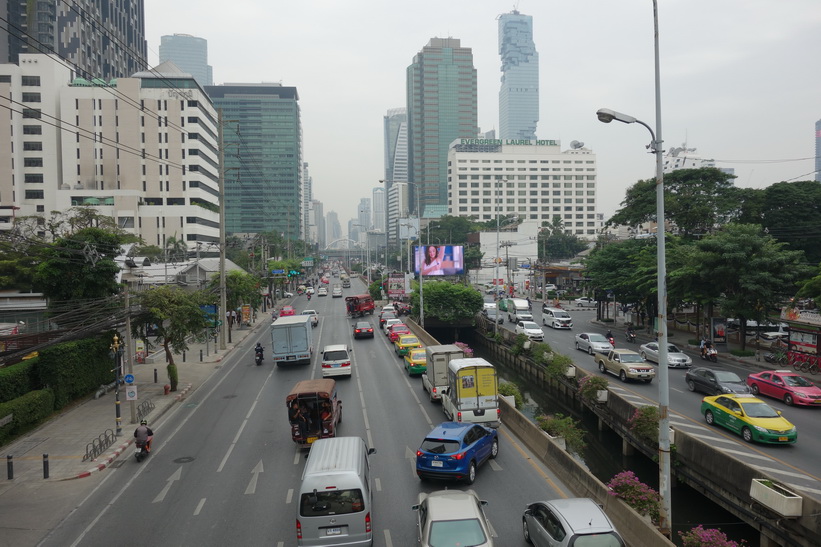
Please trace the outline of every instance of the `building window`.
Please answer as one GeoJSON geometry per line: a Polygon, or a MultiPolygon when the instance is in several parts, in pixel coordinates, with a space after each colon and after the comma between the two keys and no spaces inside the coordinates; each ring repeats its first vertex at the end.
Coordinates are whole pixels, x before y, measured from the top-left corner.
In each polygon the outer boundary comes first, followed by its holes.
{"type": "Polygon", "coordinates": [[[27,76],[23,75],[21,79],[21,85],[25,87],[36,87],[41,85],[39,76],[27,76]]]}
{"type": "Polygon", "coordinates": [[[23,143],[24,151],[42,151],[43,147],[42,142],[27,141],[23,143]]]}
{"type": "Polygon", "coordinates": [[[41,158],[37,158],[33,157],[31,158],[24,158],[24,167],[43,167],[43,159],[41,158]]]}
{"type": "Polygon", "coordinates": [[[24,181],[27,183],[44,183],[44,175],[35,173],[26,173],[24,176],[24,181]]]}
{"type": "Polygon", "coordinates": [[[22,102],[41,103],[41,94],[34,92],[22,92],[22,102]]]}
{"type": "Polygon", "coordinates": [[[44,199],[44,190],[25,190],[25,199],[29,200],[30,199],[44,199]]]}
{"type": "Polygon", "coordinates": [[[24,108],[22,112],[23,118],[32,119],[40,119],[41,115],[41,110],[37,109],[24,108]]]}
{"type": "Polygon", "coordinates": [[[23,135],[42,135],[42,127],[38,125],[23,125],[23,135]]]}

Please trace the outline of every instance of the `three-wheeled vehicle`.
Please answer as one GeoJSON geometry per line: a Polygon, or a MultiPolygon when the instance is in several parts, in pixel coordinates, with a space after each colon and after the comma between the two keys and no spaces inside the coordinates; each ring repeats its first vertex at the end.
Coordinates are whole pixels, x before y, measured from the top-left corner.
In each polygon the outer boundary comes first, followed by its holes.
{"type": "Polygon", "coordinates": [[[372,315],[374,312],[374,299],[368,294],[360,294],[362,295],[349,296],[345,298],[346,304],[347,314],[352,317],[361,317],[367,314],[372,315]]]}
{"type": "Polygon", "coordinates": [[[300,381],[295,385],[286,397],[286,403],[293,441],[301,448],[308,448],[316,439],[335,437],[338,425],[342,420],[342,403],[337,396],[335,380],[331,379],[314,379],[300,381]]]}

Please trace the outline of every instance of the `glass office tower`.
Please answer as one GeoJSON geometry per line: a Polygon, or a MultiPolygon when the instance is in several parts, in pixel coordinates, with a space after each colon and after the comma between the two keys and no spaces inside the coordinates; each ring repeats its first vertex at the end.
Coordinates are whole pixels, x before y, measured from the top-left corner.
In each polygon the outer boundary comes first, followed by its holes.
{"type": "Polygon", "coordinates": [[[187,34],[162,35],[159,50],[160,62],[171,61],[184,72],[192,75],[202,87],[213,85],[212,67],[208,63],[207,40],[187,34]]]}
{"type": "Polygon", "coordinates": [[[524,15],[515,10],[499,16],[499,51],[502,63],[501,87],[499,92],[500,138],[505,139],[535,140],[537,125],[539,118],[539,60],[533,39],[532,16],[524,15]]]}

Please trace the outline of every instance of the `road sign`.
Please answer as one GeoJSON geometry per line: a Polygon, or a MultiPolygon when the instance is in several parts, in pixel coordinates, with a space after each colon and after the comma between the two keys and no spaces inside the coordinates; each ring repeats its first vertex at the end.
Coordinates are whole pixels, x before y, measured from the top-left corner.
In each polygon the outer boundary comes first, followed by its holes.
{"type": "Polygon", "coordinates": [[[285,272],[285,270],[283,269],[274,269],[276,270],[271,270],[271,273],[274,274],[284,274],[285,272]]]}
{"type": "Polygon", "coordinates": [[[133,374],[126,374],[124,377],[124,382],[127,384],[133,384],[135,378],[133,374]]]}
{"type": "Polygon", "coordinates": [[[126,387],[126,401],[134,401],[138,400],[138,391],[136,385],[130,385],[126,387]]]}

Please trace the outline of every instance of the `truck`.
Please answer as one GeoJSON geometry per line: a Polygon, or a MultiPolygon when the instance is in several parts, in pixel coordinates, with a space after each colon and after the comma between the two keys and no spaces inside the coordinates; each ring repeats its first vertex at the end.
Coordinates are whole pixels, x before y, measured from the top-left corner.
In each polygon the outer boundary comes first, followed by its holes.
{"type": "Polygon", "coordinates": [[[343,288],[349,288],[351,287],[351,283],[349,275],[344,272],[340,274],[341,283],[343,288]]]}
{"type": "Polygon", "coordinates": [[[451,360],[448,365],[448,384],[442,393],[442,408],[447,418],[452,421],[459,422],[477,423],[497,429],[501,423],[498,389],[498,382],[495,367],[483,358],[462,358],[451,360]]]}
{"type": "Polygon", "coordinates": [[[426,372],[422,373],[422,387],[429,395],[430,402],[441,401],[441,392],[448,386],[447,375],[447,369],[449,362],[453,359],[458,359],[466,357],[463,350],[455,345],[450,344],[448,345],[436,345],[426,346],[426,372]]]}
{"type": "Polygon", "coordinates": [[[594,359],[599,369],[603,373],[610,373],[618,376],[621,381],[625,382],[630,379],[642,380],[649,384],[655,376],[655,370],[653,366],[647,363],[637,352],[626,349],[618,349],[614,348],[606,352],[598,352],[594,353],[594,359]]]}
{"type": "Polygon", "coordinates": [[[527,300],[518,298],[504,298],[499,301],[498,306],[501,311],[506,312],[507,318],[509,322],[517,323],[520,321],[533,321],[533,316],[527,300]]]}
{"type": "Polygon", "coordinates": [[[280,317],[272,323],[271,328],[273,362],[278,366],[289,364],[310,364],[312,359],[313,347],[311,316],[307,315],[295,315],[291,316],[280,317]]]}

